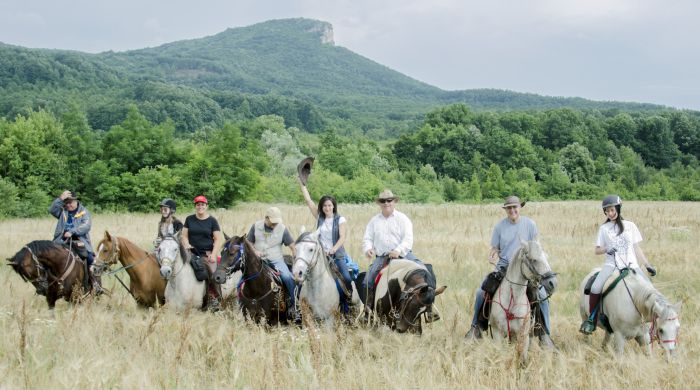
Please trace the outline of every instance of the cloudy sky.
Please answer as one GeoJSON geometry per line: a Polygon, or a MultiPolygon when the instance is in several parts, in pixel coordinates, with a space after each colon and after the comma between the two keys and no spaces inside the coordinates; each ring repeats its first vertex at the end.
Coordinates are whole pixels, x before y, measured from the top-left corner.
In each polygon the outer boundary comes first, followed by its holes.
{"type": "Polygon", "coordinates": [[[230,27],[240,27],[272,19],[304,17],[327,21],[333,24],[337,44],[414,78],[447,90],[478,88],[496,88],[554,96],[577,96],[597,100],[617,100],[655,103],[682,108],[700,109],[700,1],[692,0],[265,0],[123,0],[115,1],[89,0],[0,0],[0,42],[34,48],[70,49],[88,52],[119,51],[156,46],[168,42],[216,34],[230,27]]]}

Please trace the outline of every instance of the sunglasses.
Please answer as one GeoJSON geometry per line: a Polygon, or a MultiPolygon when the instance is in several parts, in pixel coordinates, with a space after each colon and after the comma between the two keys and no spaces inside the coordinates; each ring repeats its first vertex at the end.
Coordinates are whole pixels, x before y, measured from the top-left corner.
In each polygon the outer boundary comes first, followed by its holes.
{"type": "Polygon", "coordinates": [[[393,202],[394,199],[379,199],[379,201],[377,202],[384,204],[393,202]]]}

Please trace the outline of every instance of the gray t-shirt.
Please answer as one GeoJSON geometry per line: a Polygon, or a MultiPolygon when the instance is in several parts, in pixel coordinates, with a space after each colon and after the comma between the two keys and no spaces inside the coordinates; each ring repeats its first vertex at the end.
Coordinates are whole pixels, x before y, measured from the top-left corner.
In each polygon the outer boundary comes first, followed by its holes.
{"type": "Polygon", "coordinates": [[[535,222],[526,217],[521,216],[517,223],[513,223],[507,218],[502,219],[495,227],[493,233],[491,241],[491,246],[500,250],[500,257],[496,266],[497,269],[501,268],[506,269],[510,260],[520,246],[521,241],[528,241],[536,239],[538,235],[538,231],[535,222]]]}

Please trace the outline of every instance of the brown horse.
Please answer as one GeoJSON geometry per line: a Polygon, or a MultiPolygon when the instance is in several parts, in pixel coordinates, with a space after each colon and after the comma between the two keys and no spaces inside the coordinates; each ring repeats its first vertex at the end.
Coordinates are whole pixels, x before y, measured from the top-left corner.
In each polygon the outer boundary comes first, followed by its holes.
{"type": "Polygon", "coordinates": [[[165,292],[166,281],[160,277],[160,267],[154,255],[140,248],[125,238],[111,235],[105,230],[104,238],[98,243],[95,264],[95,274],[99,275],[119,261],[122,265],[122,269],[126,271],[130,280],[128,291],[140,307],[154,307],[157,303],[161,305],[165,304],[165,292]]]}
{"type": "Polygon", "coordinates": [[[244,237],[234,236],[225,243],[220,262],[217,267],[214,278],[217,283],[223,283],[226,278],[226,274],[240,269],[242,273],[241,280],[238,284],[238,299],[245,317],[251,317],[257,324],[263,319],[267,320],[268,325],[274,325],[287,322],[286,306],[287,302],[285,291],[279,280],[273,277],[274,270],[255,254],[253,244],[244,237]]]}
{"type": "MultiPolygon", "coordinates": [[[[32,283],[35,287],[38,294],[46,296],[48,306],[51,311],[55,308],[55,302],[62,297],[67,301],[76,302],[81,298],[80,292],[85,284],[85,266],[82,260],[63,246],[47,240],[37,240],[29,243],[17,252],[11,259],[7,259],[8,263],[24,280],[32,283]]],[[[88,282],[85,290],[90,289],[88,282]]]]}

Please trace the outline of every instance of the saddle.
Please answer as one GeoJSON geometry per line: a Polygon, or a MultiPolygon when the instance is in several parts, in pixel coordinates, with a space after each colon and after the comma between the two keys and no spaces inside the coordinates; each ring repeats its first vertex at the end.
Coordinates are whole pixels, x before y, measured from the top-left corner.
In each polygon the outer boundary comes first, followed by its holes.
{"type": "Polygon", "coordinates": [[[88,266],[88,255],[89,255],[84,243],[74,238],[70,243],[64,241],[62,246],[69,250],[76,259],[78,263],[83,269],[83,277],[82,284],[84,291],[88,291],[92,288],[88,266]]]}
{"type": "MultiPolygon", "coordinates": [[[[624,268],[619,271],[614,279],[608,279],[605,283],[600,302],[598,303],[599,307],[598,321],[606,330],[610,334],[614,333],[607,316],[604,311],[603,300],[616,286],[619,282],[631,273],[637,272],[633,269],[629,268],[624,268]]],[[[600,272],[595,272],[587,281],[584,288],[584,295],[590,295],[590,290],[599,273],[600,272]]]]}

